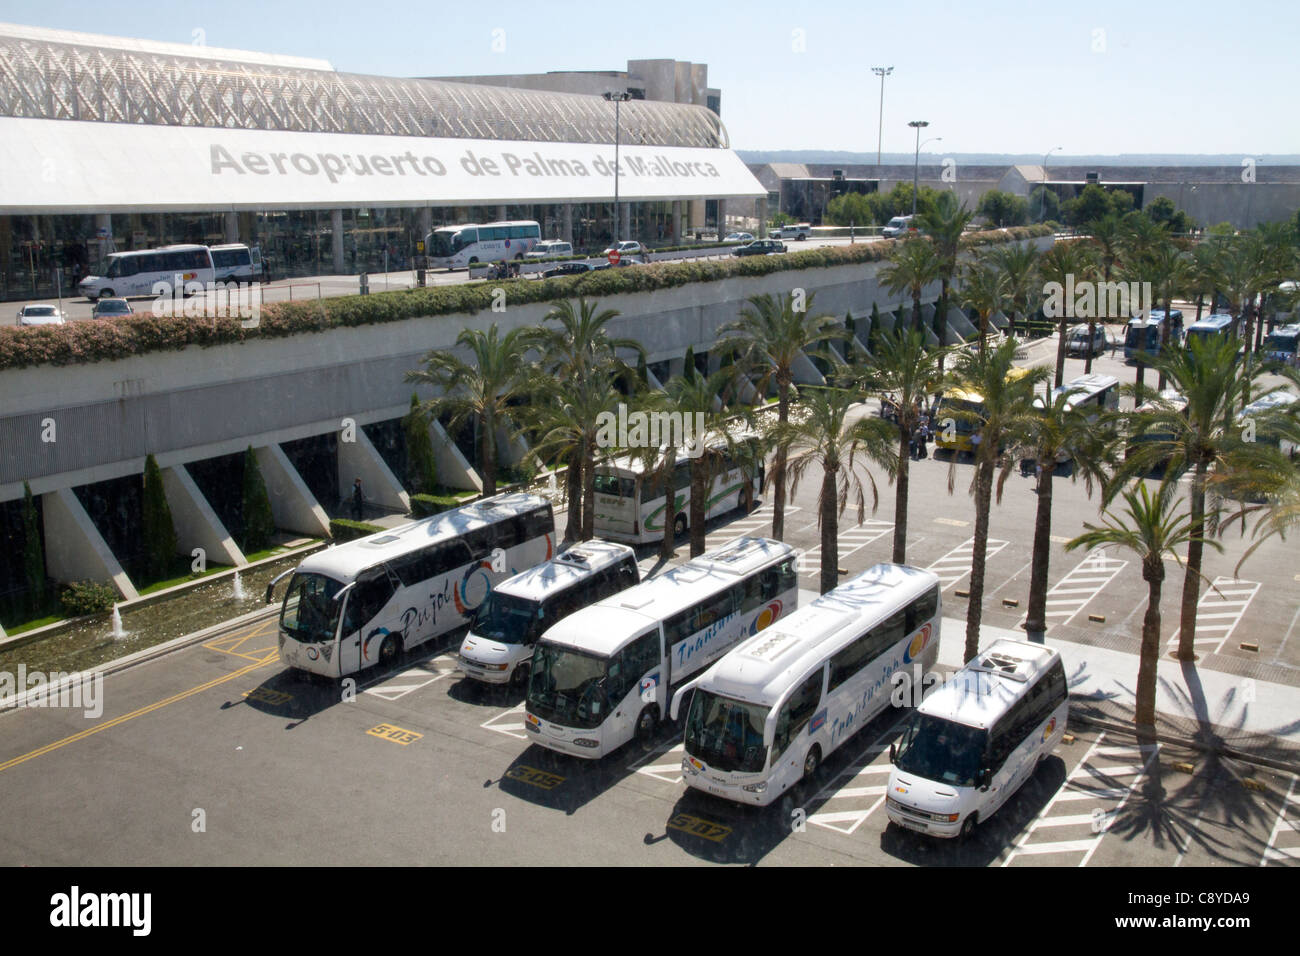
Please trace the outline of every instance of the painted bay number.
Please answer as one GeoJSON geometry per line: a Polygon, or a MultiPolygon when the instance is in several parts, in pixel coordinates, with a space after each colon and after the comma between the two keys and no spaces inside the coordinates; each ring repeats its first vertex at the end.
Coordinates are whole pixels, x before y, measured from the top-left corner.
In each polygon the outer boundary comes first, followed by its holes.
{"type": "Polygon", "coordinates": [[[414,742],[422,738],[422,734],[410,731],[394,726],[386,724],[382,724],[367,731],[367,734],[404,745],[414,742]]]}
{"type": "Polygon", "coordinates": [[[678,813],[667,822],[667,827],[691,834],[695,836],[715,842],[719,842],[723,840],[732,832],[730,828],[699,818],[686,814],[678,813]]]}

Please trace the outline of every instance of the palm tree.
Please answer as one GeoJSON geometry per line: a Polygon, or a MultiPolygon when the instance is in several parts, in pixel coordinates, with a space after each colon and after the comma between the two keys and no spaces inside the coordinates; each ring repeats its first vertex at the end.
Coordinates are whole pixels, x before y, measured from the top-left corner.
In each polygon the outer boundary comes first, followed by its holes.
{"type": "Polygon", "coordinates": [[[905,564],[908,514],[910,447],[912,436],[917,426],[917,404],[924,406],[942,375],[944,359],[950,349],[928,349],[920,332],[897,328],[881,335],[876,342],[876,351],[872,361],[856,371],[855,376],[870,389],[893,394],[897,402],[896,445],[881,461],[895,482],[895,507],[892,562],[905,564]]]}
{"type": "Polygon", "coordinates": [[[423,403],[421,410],[433,416],[450,415],[449,426],[453,431],[472,419],[480,431],[483,496],[495,495],[497,466],[496,441],[498,427],[504,427],[510,435],[518,429],[518,413],[510,401],[524,395],[531,376],[526,358],[529,348],[527,331],[522,328],[513,329],[502,336],[494,323],[487,331],[464,329],[456,340],[457,347],[470,349],[473,359],[472,365],[450,351],[430,350],[422,360],[425,368],[406,372],[405,381],[434,386],[444,394],[423,403]]]}
{"type": "MultiPolygon", "coordinates": [[[[1148,584],[1148,602],[1143,622],[1136,695],[1135,723],[1145,739],[1154,737],[1156,684],[1161,628],[1160,606],[1162,585],[1165,577],[1164,559],[1171,557],[1180,561],[1180,549],[1192,540],[1189,516],[1175,511],[1176,485],[1166,480],[1153,495],[1145,482],[1138,482],[1135,490],[1121,490],[1126,506],[1122,515],[1109,510],[1104,512],[1102,526],[1085,523],[1086,532],[1065,544],[1067,550],[1108,546],[1118,546],[1133,551],[1141,560],[1143,580],[1148,584]]],[[[1210,542],[1212,546],[1222,549],[1218,542],[1210,542]]]]}
{"type": "Polygon", "coordinates": [[[1198,244],[1192,249],[1188,266],[1184,276],[1184,287],[1194,298],[1196,305],[1195,323],[1202,319],[1203,301],[1206,292],[1211,296],[1211,311],[1213,312],[1217,297],[1216,293],[1223,286],[1221,260],[1223,252],[1222,243],[1212,238],[1198,244]]]}
{"type": "MultiPolygon", "coordinates": [[[[939,277],[941,284],[941,292],[934,330],[940,344],[944,343],[944,333],[950,301],[950,285],[958,269],[957,258],[961,248],[962,237],[974,214],[964,203],[959,203],[953,192],[942,192],[931,210],[918,214],[918,222],[924,234],[930,238],[939,262],[939,277]]],[[[942,356],[939,371],[943,371],[942,356]]]]}
{"type": "Polygon", "coordinates": [[[880,419],[865,416],[849,422],[848,415],[858,398],[851,390],[827,387],[804,388],[797,418],[776,427],[776,440],[790,449],[789,468],[792,498],[801,479],[815,466],[821,469],[821,486],[818,498],[818,518],[821,542],[820,592],[824,594],[836,586],[838,577],[838,521],[852,497],[857,507],[858,525],[864,520],[866,489],[870,490],[873,514],[879,501],[876,484],[869,471],[859,475],[858,463],[863,455],[880,460],[893,439],[892,428],[880,419]]]}
{"type": "MultiPolygon", "coordinates": [[[[1113,213],[1109,213],[1089,224],[1089,240],[1096,251],[1096,263],[1100,268],[1101,277],[1106,283],[1110,282],[1113,269],[1120,256],[1125,240],[1126,233],[1119,217],[1113,213]]],[[[1088,327],[1089,343],[1095,337],[1096,321],[1095,316],[1089,318],[1088,327]]],[[[1092,365],[1091,349],[1085,361],[1085,374],[1091,373],[1092,365]]]]}
{"type": "Polygon", "coordinates": [[[742,407],[728,411],[741,382],[735,365],[720,369],[711,375],[674,376],[665,386],[669,404],[686,419],[704,423],[704,432],[695,435],[700,454],[690,459],[690,479],[689,524],[691,557],[697,557],[706,551],[706,518],[709,507],[709,493],[713,479],[720,471],[724,460],[738,458],[732,438],[736,415],[748,416],[748,410],[742,407]],[[710,448],[704,437],[721,438],[723,442],[710,448]]]}
{"type": "Polygon", "coordinates": [[[554,327],[543,325],[529,332],[531,341],[543,356],[542,365],[556,374],[564,373],[570,380],[577,380],[589,370],[614,364],[623,365],[617,358],[618,349],[633,351],[642,359],[645,353],[640,342],[631,338],[610,336],[607,327],[612,320],[620,316],[621,312],[611,309],[598,310],[598,303],[579,297],[576,307],[572,301],[564,300],[553,306],[543,318],[543,323],[555,323],[554,327]]]}
{"type": "MultiPolygon", "coordinates": [[[[804,311],[796,311],[794,295],[790,293],[777,298],[769,294],[752,297],[738,319],[719,327],[718,347],[738,351],[740,365],[756,376],[755,388],[763,395],[775,381],[778,397],[778,423],[788,423],[794,376],[794,366],[805,348],[820,342],[846,338],[848,333],[832,315],[812,315],[813,295],[807,295],[804,311]]],[[[786,450],[778,445],[775,449],[772,472],[774,498],[772,537],[783,540],[786,491],[786,450]]]]}
{"type": "MultiPolygon", "coordinates": [[[[1167,234],[1163,227],[1158,227],[1160,231],[1150,247],[1140,259],[1142,273],[1151,284],[1156,301],[1163,303],[1165,320],[1161,324],[1160,344],[1162,349],[1168,348],[1172,327],[1170,317],[1172,310],[1172,301],[1175,290],[1184,284],[1189,268],[1189,263],[1182,250],[1167,234]]],[[[1164,390],[1166,381],[1164,373],[1159,371],[1158,390],[1164,390]]]]}
{"type": "MultiPolygon", "coordinates": [[[[1033,425],[1038,413],[1033,406],[1035,388],[1046,381],[1051,372],[1045,367],[1018,369],[1013,366],[1017,342],[1009,338],[994,348],[959,354],[949,377],[953,385],[981,396],[982,406],[977,410],[952,410],[951,414],[967,421],[979,437],[975,450],[975,475],[974,488],[976,510],[964,661],[969,661],[977,654],[981,619],[989,522],[995,470],[1003,448],[1033,425]]],[[[955,455],[950,469],[949,490],[954,484],[956,459],[955,455]]]]}
{"type": "MultiPolygon", "coordinates": [[[[1084,240],[1057,241],[1040,259],[1039,272],[1044,282],[1056,282],[1064,289],[1084,279],[1094,268],[1091,246],[1084,240]]],[[[1069,309],[1062,307],[1058,323],[1058,343],[1055,370],[1055,387],[1060,388],[1063,383],[1068,331],[1067,322],[1069,309]]]]}
{"type": "Polygon", "coordinates": [[[878,281],[894,295],[909,293],[912,300],[912,327],[918,331],[921,326],[921,298],[924,287],[942,278],[944,265],[929,239],[913,238],[896,245],[889,253],[889,264],[883,267],[878,274],[878,281]]]}
{"type": "MultiPolygon", "coordinates": [[[[1253,456],[1249,462],[1233,461],[1223,474],[1211,476],[1209,484],[1212,490],[1238,502],[1238,509],[1220,524],[1220,532],[1225,534],[1232,524],[1239,522],[1244,530],[1250,516],[1257,515],[1257,521],[1251,530],[1252,544],[1246,549],[1234,570],[1235,575],[1261,545],[1274,536],[1282,537],[1300,525],[1300,472],[1287,455],[1275,448],[1253,456]]],[[[1291,442],[1300,442],[1300,422],[1292,415],[1274,424],[1283,426],[1277,430],[1288,436],[1291,442]]]]}
{"type": "Polygon", "coordinates": [[[981,353],[986,349],[989,318],[995,312],[1000,311],[1009,299],[1007,275],[986,257],[980,257],[965,266],[963,284],[960,294],[963,305],[976,309],[979,316],[979,340],[981,353]]]}
{"type": "Polygon", "coordinates": [[[1042,635],[1046,631],[1045,611],[1050,558],[1054,478],[1067,462],[1072,481],[1082,476],[1087,493],[1091,496],[1094,484],[1105,481],[1103,467],[1109,460],[1107,443],[1103,437],[1105,425],[1091,420],[1089,415],[1071,404],[1072,392],[1063,389],[1045,400],[1039,399],[1038,415],[1029,417],[1025,428],[1005,456],[998,488],[998,500],[1013,462],[1024,456],[1035,462],[1037,503],[1031,563],[1031,574],[1025,627],[1031,638],[1042,635]]]}
{"type": "MultiPolygon", "coordinates": [[[[1168,350],[1152,358],[1152,363],[1188,403],[1181,413],[1158,397],[1152,398],[1152,410],[1127,414],[1128,434],[1142,440],[1131,444],[1128,456],[1115,475],[1118,482],[1145,475],[1165,463],[1165,475],[1175,478],[1191,471],[1189,544],[1181,603],[1179,660],[1195,661],[1194,642],[1203,550],[1207,531],[1206,491],[1211,472],[1225,473],[1229,454],[1234,454],[1239,468],[1265,444],[1242,441],[1233,416],[1263,371],[1260,366],[1236,361],[1241,341],[1230,335],[1220,340],[1189,339],[1188,348],[1168,350]]],[[[1217,511],[1207,517],[1211,530],[1217,525],[1217,511]]],[[[1115,484],[1107,494],[1108,503],[1120,486],[1115,484]]]]}
{"type": "Polygon", "coordinates": [[[1018,310],[1025,318],[1027,336],[1030,317],[1030,307],[1037,275],[1037,267],[1041,254],[1035,246],[1027,243],[1010,243],[995,249],[991,257],[992,261],[1006,275],[1006,294],[1012,309],[1012,327],[1014,335],[1015,314],[1018,310]]]}

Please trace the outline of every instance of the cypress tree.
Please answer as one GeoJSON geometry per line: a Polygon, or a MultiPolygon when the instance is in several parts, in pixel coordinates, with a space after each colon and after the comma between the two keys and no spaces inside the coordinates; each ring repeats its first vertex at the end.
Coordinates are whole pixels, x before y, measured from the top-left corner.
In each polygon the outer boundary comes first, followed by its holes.
{"type": "Polygon", "coordinates": [[[264,481],[253,449],[251,445],[247,448],[244,463],[242,510],[244,529],[242,548],[245,554],[262,550],[268,546],[275,528],[271,505],[264,481]]]}
{"type": "Polygon", "coordinates": [[[22,521],[24,537],[23,556],[23,563],[29,607],[32,612],[38,612],[44,607],[46,596],[46,573],[42,542],[34,500],[28,483],[24,482],[24,497],[22,511],[22,521]]]}
{"type": "Polygon", "coordinates": [[[684,360],[683,379],[689,382],[693,381],[696,370],[695,365],[693,346],[688,346],[685,353],[684,360]]]}
{"type": "Polygon", "coordinates": [[[880,333],[880,315],[877,303],[873,302],[871,314],[870,318],[871,324],[868,334],[868,348],[874,355],[875,345],[880,333]]]}
{"type": "Polygon", "coordinates": [[[142,534],[144,546],[145,577],[151,581],[161,580],[166,577],[177,551],[178,540],[166,498],[161,471],[153,455],[149,454],[146,459],[143,479],[144,483],[142,510],[142,534]]]}
{"type": "Polygon", "coordinates": [[[637,364],[637,376],[640,382],[642,388],[648,388],[648,367],[644,353],[639,353],[637,364]]]}
{"type": "Polygon", "coordinates": [[[407,454],[406,469],[406,482],[408,490],[411,494],[433,493],[437,484],[436,458],[429,432],[428,416],[420,409],[417,395],[413,391],[410,410],[403,420],[407,454]]]}

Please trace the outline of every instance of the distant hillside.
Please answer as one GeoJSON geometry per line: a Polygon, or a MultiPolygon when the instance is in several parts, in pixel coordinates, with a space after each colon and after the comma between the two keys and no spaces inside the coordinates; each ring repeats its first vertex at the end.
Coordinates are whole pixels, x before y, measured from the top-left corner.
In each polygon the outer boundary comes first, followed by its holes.
{"type": "MultiPolygon", "coordinates": [[[[1107,155],[1069,155],[1054,153],[1048,163],[1055,165],[1085,165],[1101,167],[1122,166],[1240,166],[1242,154],[1129,154],[1107,155]]],[[[876,153],[826,150],[752,150],[736,149],[737,153],[745,163],[822,163],[875,164],[876,153]]],[[[1041,164],[1042,154],[955,153],[950,155],[959,163],[974,165],[994,165],[1041,164]]],[[[1274,155],[1256,155],[1252,157],[1258,165],[1300,166],[1300,154],[1278,154],[1274,155]]],[[[882,153],[881,162],[885,165],[913,163],[914,153],[882,153]]],[[[939,155],[928,151],[927,156],[939,155]]]]}

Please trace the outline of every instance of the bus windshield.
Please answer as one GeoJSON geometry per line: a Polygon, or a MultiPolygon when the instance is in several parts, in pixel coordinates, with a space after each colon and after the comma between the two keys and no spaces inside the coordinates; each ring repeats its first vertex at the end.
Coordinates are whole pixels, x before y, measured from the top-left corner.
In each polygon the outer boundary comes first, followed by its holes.
{"type": "MultiPolygon", "coordinates": [[[[984,405],[982,401],[974,401],[943,396],[936,412],[936,420],[942,422],[954,412],[961,413],[982,417],[984,413],[984,405]]],[[[976,426],[974,421],[965,416],[954,419],[955,434],[964,435],[972,433],[976,426]]]]}
{"type": "Polygon", "coordinates": [[[461,248],[460,231],[439,230],[431,233],[428,254],[433,257],[449,257],[461,248]]]}
{"type": "Polygon", "coordinates": [[[295,573],[288,588],[281,611],[280,626],[288,634],[300,642],[307,643],[333,642],[337,631],[341,602],[335,599],[342,585],[338,580],[316,573],[295,573]]]}
{"type": "Polygon", "coordinates": [[[544,608],[536,601],[522,598],[493,590],[475,612],[471,632],[475,635],[505,644],[517,645],[534,643],[539,633],[552,622],[543,620],[544,608]]]}
{"type": "Polygon", "coordinates": [[[928,780],[964,787],[975,787],[986,748],[987,731],[923,713],[915,713],[899,742],[895,763],[899,770],[914,774],[928,780]]]}
{"type": "Polygon", "coordinates": [[[1297,351],[1298,334],[1294,332],[1286,333],[1275,332],[1268,335],[1265,345],[1265,351],[1293,353],[1297,351]]]}
{"type": "Polygon", "coordinates": [[[608,659],[541,641],[537,647],[532,660],[527,706],[530,712],[563,726],[581,729],[591,729],[600,725],[606,715],[602,702],[608,659]]]}
{"type": "Polygon", "coordinates": [[[719,771],[728,772],[758,773],[764,769],[767,753],[763,740],[763,730],[770,708],[747,703],[699,689],[694,693],[686,724],[684,746],[687,753],[698,758],[719,771]]]}

